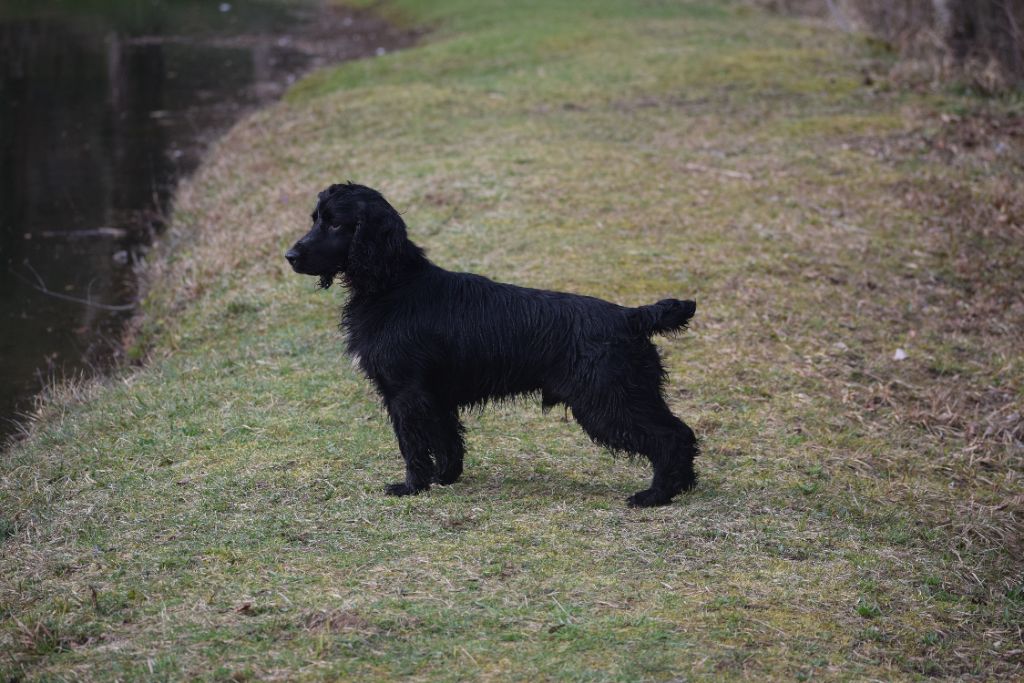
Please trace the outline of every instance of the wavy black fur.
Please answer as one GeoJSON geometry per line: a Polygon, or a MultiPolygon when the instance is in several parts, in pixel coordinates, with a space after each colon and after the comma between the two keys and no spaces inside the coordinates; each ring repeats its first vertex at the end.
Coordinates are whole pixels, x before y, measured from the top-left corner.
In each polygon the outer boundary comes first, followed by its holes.
{"type": "Polygon", "coordinates": [[[614,450],[648,457],[655,473],[650,487],[629,497],[630,506],[667,505],[675,495],[696,485],[693,459],[699,454],[694,432],[670,411],[663,398],[664,369],[650,335],[683,330],[695,312],[695,302],[670,299],[632,309],[591,297],[501,284],[475,274],[448,272],[429,261],[422,250],[408,239],[403,219],[376,190],[349,183],[321,191],[313,216],[314,226],[286,255],[296,272],[318,276],[325,289],[339,276],[351,292],[341,319],[349,351],[376,386],[391,419],[406,466],[406,480],[386,487],[390,495],[409,495],[428,489],[432,482],[452,485],[463,472],[464,444],[459,409],[497,399],[539,392],[544,407],[566,404],[591,439],[614,450]]]}

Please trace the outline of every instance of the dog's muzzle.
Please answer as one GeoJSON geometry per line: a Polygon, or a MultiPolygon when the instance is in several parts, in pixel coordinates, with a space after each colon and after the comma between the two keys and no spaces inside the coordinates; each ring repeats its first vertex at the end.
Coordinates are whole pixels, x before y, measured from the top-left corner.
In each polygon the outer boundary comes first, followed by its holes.
{"type": "Polygon", "coordinates": [[[298,263],[300,256],[299,252],[294,248],[286,251],[285,257],[288,261],[294,270],[298,271],[298,263]]]}

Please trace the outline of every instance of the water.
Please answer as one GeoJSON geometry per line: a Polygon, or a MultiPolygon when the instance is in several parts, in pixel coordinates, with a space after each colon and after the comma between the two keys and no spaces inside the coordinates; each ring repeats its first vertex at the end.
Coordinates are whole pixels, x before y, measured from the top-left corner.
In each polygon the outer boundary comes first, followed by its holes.
{"type": "Polygon", "coordinates": [[[120,330],[130,316],[134,292],[133,266],[162,224],[176,180],[195,167],[206,144],[247,110],[278,95],[301,73],[324,62],[375,54],[410,42],[412,35],[392,29],[367,14],[357,14],[310,3],[288,5],[268,0],[227,3],[197,0],[0,0],[0,439],[16,430],[15,415],[31,406],[30,398],[49,380],[102,367],[117,352],[120,330]]]}

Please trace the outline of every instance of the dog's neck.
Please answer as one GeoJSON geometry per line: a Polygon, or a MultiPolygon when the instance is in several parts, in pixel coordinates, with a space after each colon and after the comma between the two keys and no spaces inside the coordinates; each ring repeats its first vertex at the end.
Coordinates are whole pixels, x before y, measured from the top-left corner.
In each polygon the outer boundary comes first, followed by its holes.
{"type": "Polygon", "coordinates": [[[422,248],[406,238],[382,264],[372,270],[348,267],[341,275],[343,283],[353,294],[361,296],[372,296],[385,294],[406,282],[431,264],[422,248]]]}

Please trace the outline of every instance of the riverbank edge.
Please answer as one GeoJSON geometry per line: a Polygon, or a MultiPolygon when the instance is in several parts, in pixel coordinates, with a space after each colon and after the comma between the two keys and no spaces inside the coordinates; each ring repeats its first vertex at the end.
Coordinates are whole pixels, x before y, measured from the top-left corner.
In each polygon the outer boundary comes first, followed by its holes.
{"type": "MultiPolygon", "coordinates": [[[[146,306],[152,292],[169,284],[161,278],[161,271],[174,249],[185,248],[197,235],[195,231],[180,229],[175,219],[175,211],[180,195],[218,152],[221,142],[237,128],[247,125],[249,120],[279,106],[317,72],[330,70],[343,63],[380,58],[380,47],[375,47],[361,56],[343,59],[306,70],[278,99],[247,111],[206,147],[197,167],[179,179],[168,202],[168,211],[160,221],[163,227],[147,246],[144,258],[134,264],[135,310],[114,338],[104,343],[110,346],[93,370],[50,379],[31,399],[31,408],[14,418],[16,424],[0,443],[0,455],[32,439],[37,430],[68,406],[91,399],[110,382],[130,381],[131,374],[144,369],[161,351],[158,331],[154,329],[153,318],[158,315],[166,322],[166,316],[146,306]]],[[[413,15],[384,0],[312,0],[327,12],[349,10],[357,15],[385,21],[397,32],[403,34],[384,48],[389,52],[414,48],[437,27],[417,22],[413,15]]],[[[295,4],[296,0],[278,0],[285,4],[295,4]]],[[[188,304],[183,301],[173,305],[175,309],[188,304]]]]}

